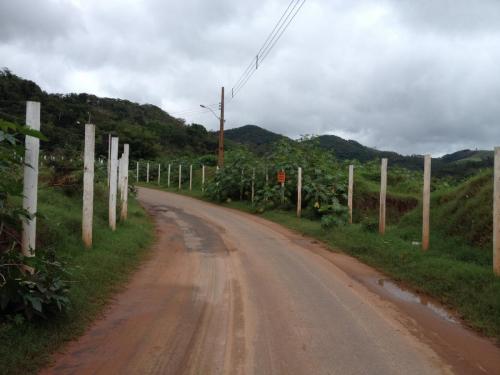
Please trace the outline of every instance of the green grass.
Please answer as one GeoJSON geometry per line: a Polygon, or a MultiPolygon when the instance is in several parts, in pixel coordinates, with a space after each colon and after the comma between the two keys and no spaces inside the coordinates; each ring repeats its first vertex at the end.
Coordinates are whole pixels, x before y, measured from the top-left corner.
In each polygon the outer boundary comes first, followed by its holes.
{"type": "Polygon", "coordinates": [[[55,249],[59,257],[67,261],[71,274],[70,278],[73,282],[70,292],[72,307],[68,314],[47,321],[27,322],[19,325],[0,323],[0,373],[4,375],[35,373],[50,360],[50,355],[68,341],[81,335],[93,320],[100,315],[113,294],[127,281],[131,273],[145,257],[153,238],[153,224],[137,201],[131,197],[129,201],[129,219],[123,223],[118,223],[116,232],[112,232],[107,226],[107,203],[105,191],[102,187],[96,186],[94,220],[94,247],[89,250],[84,248],[81,241],[81,192],[75,192],[69,196],[60,190],[44,188],[39,191],[39,211],[43,217],[38,219],[38,240],[46,247],[51,247],[55,249]]]}
{"type": "MultiPolygon", "coordinates": [[[[421,216],[416,209],[409,217],[405,217],[400,225],[389,226],[384,236],[368,231],[360,224],[348,225],[326,230],[322,228],[319,222],[304,218],[300,219],[295,217],[294,212],[275,210],[263,212],[260,216],[326,243],[334,251],[342,251],[353,256],[383,272],[393,279],[418,292],[426,294],[436,299],[456,313],[465,323],[483,334],[500,339],[500,278],[495,276],[492,271],[492,257],[490,249],[471,246],[462,238],[449,235],[442,230],[431,231],[431,246],[428,252],[422,252],[419,246],[412,245],[412,241],[420,241],[421,216]]],[[[252,213],[253,209],[248,202],[233,201],[222,205],[252,213]]],[[[205,200],[200,191],[181,190],[182,194],[205,200]]],[[[177,192],[178,189],[159,187],[163,190],[177,192]]],[[[147,187],[158,188],[158,185],[150,184],[147,187]]]]}

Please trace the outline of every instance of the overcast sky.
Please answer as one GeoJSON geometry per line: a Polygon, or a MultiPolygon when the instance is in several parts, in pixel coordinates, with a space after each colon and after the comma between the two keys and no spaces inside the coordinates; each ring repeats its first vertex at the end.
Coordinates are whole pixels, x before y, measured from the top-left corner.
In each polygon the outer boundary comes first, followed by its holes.
{"type": "MultiPolygon", "coordinates": [[[[235,98],[226,105],[227,128],[255,124],[276,132],[295,137],[305,134],[335,134],[376,148],[393,150],[408,154],[430,152],[437,155],[465,148],[490,148],[500,144],[500,0],[307,0],[302,9],[265,61],[235,98]]],[[[219,101],[220,87],[224,85],[228,93],[259,48],[288,4],[287,0],[0,0],[0,66],[8,67],[16,74],[35,81],[47,92],[85,92],[157,105],[171,113],[182,113],[187,122],[201,123],[210,129],[217,129],[217,120],[212,114],[181,112],[219,101]]]]}

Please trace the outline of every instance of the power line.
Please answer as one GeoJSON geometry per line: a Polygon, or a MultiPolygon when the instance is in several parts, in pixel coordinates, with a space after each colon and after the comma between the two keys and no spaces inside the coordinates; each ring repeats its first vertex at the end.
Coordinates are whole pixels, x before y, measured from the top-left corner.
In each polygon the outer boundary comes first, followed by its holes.
{"type": "Polygon", "coordinates": [[[269,53],[274,47],[288,27],[300,10],[304,4],[306,0],[302,0],[302,1],[297,9],[293,15],[289,20],[278,36],[268,49],[266,53],[263,53],[262,58],[261,56],[260,62],[262,63],[269,53]]]}
{"type": "Polygon", "coordinates": [[[269,54],[300,10],[304,4],[306,0],[291,0],[284,12],[268,36],[258,52],[233,86],[231,93],[231,99],[235,97],[237,94],[245,85],[265,59],[269,54]]]}
{"type": "Polygon", "coordinates": [[[257,68],[258,66],[258,57],[265,47],[267,43],[270,39],[278,27],[293,3],[300,0],[291,0],[291,1],[279,19],[270,33],[267,37],[265,41],[256,55],[257,56],[252,59],[247,67],[239,78],[237,82],[233,86],[233,94],[237,89],[240,84],[244,81],[246,76],[252,71],[254,66],[257,68]]]}

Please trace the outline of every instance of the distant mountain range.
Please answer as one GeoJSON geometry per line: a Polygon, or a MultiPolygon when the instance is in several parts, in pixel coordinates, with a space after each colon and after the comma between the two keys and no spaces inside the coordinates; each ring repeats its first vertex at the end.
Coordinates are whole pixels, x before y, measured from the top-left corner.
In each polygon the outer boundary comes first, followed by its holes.
{"type": "MultiPolygon", "coordinates": [[[[346,140],[340,137],[333,135],[322,135],[317,137],[320,147],[334,153],[337,158],[341,160],[357,160],[363,162],[384,158],[388,158],[391,165],[395,165],[414,170],[421,170],[423,167],[423,155],[417,155],[406,156],[395,152],[387,151],[381,151],[365,146],[354,140],[346,140]]],[[[482,150],[462,150],[454,153],[445,155],[439,158],[433,158],[433,162],[432,166],[434,175],[458,177],[465,177],[476,173],[478,169],[490,167],[493,165],[493,152],[482,150]]],[[[271,146],[274,142],[287,137],[283,135],[272,132],[255,125],[246,125],[238,128],[229,129],[225,131],[225,137],[234,142],[248,146],[253,150],[259,153],[265,153],[271,146]]]]}

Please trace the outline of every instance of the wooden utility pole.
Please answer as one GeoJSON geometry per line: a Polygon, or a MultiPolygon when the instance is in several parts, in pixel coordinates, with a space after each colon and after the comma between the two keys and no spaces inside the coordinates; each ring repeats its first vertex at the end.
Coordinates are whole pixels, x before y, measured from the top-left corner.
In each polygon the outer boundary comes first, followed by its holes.
{"type": "MultiPolygon", "coordinates": [[[[26,134],[25,141],[24,171],[23,194],[23,209],[33,216],[30,218],[23,218],[22,223],[22,252],[24,256],[34,256],[36,240],[36,219],[35,215],[37,211],[38,175],[39,149],[39,139],[26,134]]],[[[40,102],[27,101],[26,106],[26,124],[27,128],[38,131],[40,130],[40,102]]]]}
{"type": "Polygon", "coordinates": [[[422,200],[423,207],[423,216],[422,239],[422,247],[423,251],[428,250],[429,246],[430,220],[430,196],[431,174],[431,155],[425,155],[424,160],[424,174],[423,197],[423,202],[422,200]]]}
{"type": "Polygon", "coordinates": [[[348,189],[348,200],[349,220],[349,224],[352,224],[353,220],[353,181],[354,165],[349,165],[348,189]]]}
{"type": "Polygon", "coordinates": [[[82,238],[85,246],[88,248],[92,246],[93,213],[94,176],[94,164],[95,142],[95,125],[91,124],[85,124],[84,165],[83,191],[82,234],[82,238]]]}
{"type": "Polygon", "coordinates": [[[218,165],[219,167],[223,167],[224,163],[224,88],[223,86],[221,91],[220,120],[219,142],[218,157],[218,165]]]}
{"type": "Polygon", "coordinates": [[[381,165],[381,178],[380,197],[380,201],[379,224],[379,234],[385,234],[386,218],[386,203],[387,181],[387,170],[388,158],[382,158],[381,165]]]}
{"type": "Polygon", "coordinates": [[[500,276],[500,147],[496,147],[494,151],[494,185],[493,208],[493,270],[496,275],[500,276]]]}

